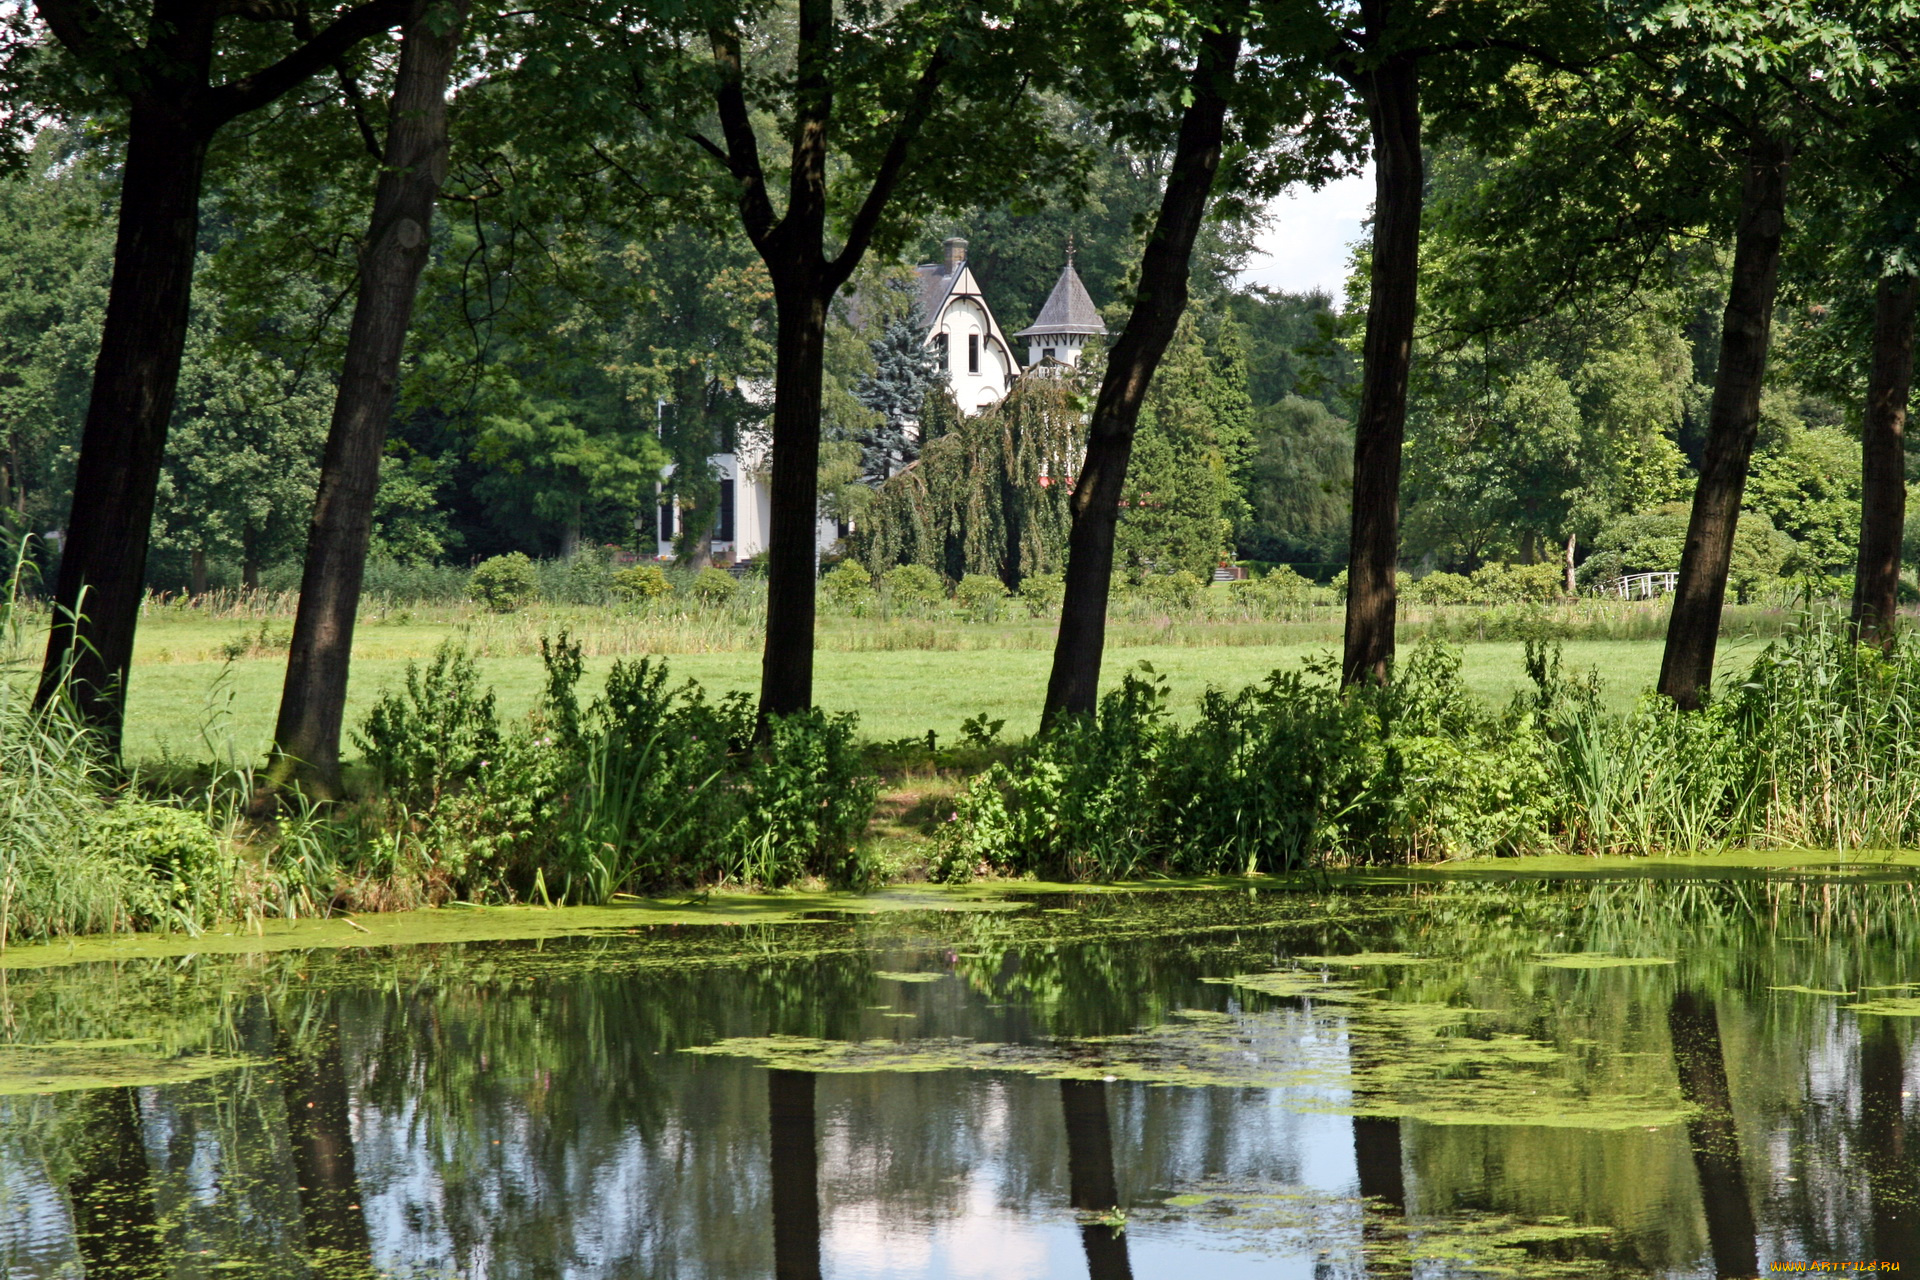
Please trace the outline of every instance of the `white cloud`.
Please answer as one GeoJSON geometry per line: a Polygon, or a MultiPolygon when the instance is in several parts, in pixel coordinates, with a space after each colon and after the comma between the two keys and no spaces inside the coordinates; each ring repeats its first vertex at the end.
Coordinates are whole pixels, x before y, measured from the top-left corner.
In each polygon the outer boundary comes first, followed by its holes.
{"type": "Polygon", "coordinates": [[[1256,241],[1256,249],[1240,279],[1241,283],[1297,292],[1318,290],[1331,294],[1337,307],[1343,299],[1352,243],[1363,236],[1363,221],[1370,215],[1374,192],[1374,179],[1370,163],[1364,172],[1334,181],[1316,191],[1301,186],[1278,198],[1267,207],[1272,220],[1256,241]]]}

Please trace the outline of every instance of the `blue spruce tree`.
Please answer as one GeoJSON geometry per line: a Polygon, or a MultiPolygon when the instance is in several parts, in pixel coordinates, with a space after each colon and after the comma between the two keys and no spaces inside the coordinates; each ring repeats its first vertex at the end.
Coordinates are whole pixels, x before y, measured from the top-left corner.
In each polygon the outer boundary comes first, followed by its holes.
{"type": "Polygon", "coordinates": [[[861,437],[863,474],[870,483],[880,484],[918,458],[921,443],[920,420],[929,394],[944,386],[948,378],[934,351],[926,345],[926,328],[909,315],[892,322],[870,346],[876,366],[875,373],[860,380],[853,392],[861,404],[881,415],[879,426],[861,437]]]}

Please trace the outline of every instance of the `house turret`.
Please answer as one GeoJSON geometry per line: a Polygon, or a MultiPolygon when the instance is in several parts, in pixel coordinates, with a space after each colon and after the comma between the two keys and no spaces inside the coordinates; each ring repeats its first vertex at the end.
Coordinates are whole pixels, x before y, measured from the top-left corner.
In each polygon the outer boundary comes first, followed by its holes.
{"type": "Polygon", "coordinates": [[[1066,263],[1034,325],[1013,335],[1029,342],[1028,368],[1041,365],[1050,360],[1070,366],[1076,365],[1088,341],[1107,332],[1098,310],[1073,265],[1073,255],[1070,247],[1066,263]]]}

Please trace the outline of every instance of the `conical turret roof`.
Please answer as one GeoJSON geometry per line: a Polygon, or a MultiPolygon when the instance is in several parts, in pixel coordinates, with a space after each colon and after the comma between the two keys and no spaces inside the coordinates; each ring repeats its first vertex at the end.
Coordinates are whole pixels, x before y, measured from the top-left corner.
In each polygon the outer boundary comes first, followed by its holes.
{"type": "Polygon", "coordinates": [[[1069,258],[1061,274],[1033,326],[1019,332],[1014,336],[1033,336],[1051,334],[1074,334],[1099,335],[1107,332],[1098,310],[1069,258]]]}

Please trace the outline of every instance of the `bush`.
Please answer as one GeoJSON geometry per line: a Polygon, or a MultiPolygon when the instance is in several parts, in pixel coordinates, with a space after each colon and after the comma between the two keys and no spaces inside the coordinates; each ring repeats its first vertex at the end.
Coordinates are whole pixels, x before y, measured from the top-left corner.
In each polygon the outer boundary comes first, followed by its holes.
{"type": "Polygon", "coordinates": [[[871,573],[856,560],[848,559],[837,564],[822,577],[820,587],[820,599],[831,610],[856,616],[865,616],[874,601],[871,573]]]}
{"type": "Polygon", "coordinates": [[[902,564],[886,571],[881,578],[883,592],[891,608],[913,611],[922,610],[940,603],[945,597],[945,581],[932,569],[920,564],[902,564]]]}
{"type": "Polygon", "coordinates": [[[661,567],[653,564],[643,564],[622,569],[611,575],[609,586],[614,595],[623,600],[638,603],[644,603],[670,596],[673,592],[672,584],[661,567]]]}
{"type": "Polygon", "coordinates": [[[1182,569],[1166,575],[1150,575],[1142,581],[1141,590],[1158,607],[1169,610],[1192,611],[1198,607],[1207,589],[1207,584],[1190,571],[1182,569]]]}
{"type": "Polygon", "coordinates": [[[476,567],[469,578],[468,591],[470,598],[495,613],[514,612],[536,598],[536,576],[533,562],[523,553],[513,552],[488,559],[476,567]]]}
{"type": "Polygon", "coordinates": [[[1039,617],[1054,614],[1060,609],[1064,596],[1064,575],[1060,573],[1035,573],[1023,577],[1019,590],[1019,597],[1033,616],[1039,617]]]}
{"type": "Polygon", "coordinates": [[[709,607],[721,607],[730,602],[738,592],[739,584],[732,574],[723,569],[709,566],[696,575],[689,589],[691,593],[698,602],[709,607]]]}
{"type": "Polygon", "coordinates": [[[544,559],[534,562],[537,598],[553,603],[590,606],[607,604],[611,592],[612,568],[612,547],[583,547],[571,558],[544,559]]]}
{"type": "Polygon", "coordinates": [[[998,578],[977,574],[966,574],[956,586],[954,594],[955,601],[970,620],[982,622],[994,620],[1000,604],[1009,594],[998,578]]]}
{"type": "Polygon", "coordinates": [[[178,927],[193,929],[208,925],[221,915],[230,913],[236,876],[234,860],[210,828],[203,814],[129,797],[118,802],[91,823],[84,840],[84,853],[103,862],[120,861],[144,873],[143,882],[136,882],[126,904],[129,923],[137,927],[178,927]]]}
{"type": "Polygon", "coordinates": [[[406,805],[431,806],[455,784],[471,779],[501,745],[492,690],[481,692],[472,655],[449,640],[441,644],[424,670],[410,660],[406,669],[404,691],[383,690],[354,738],[382,786],[406,805]]]}

